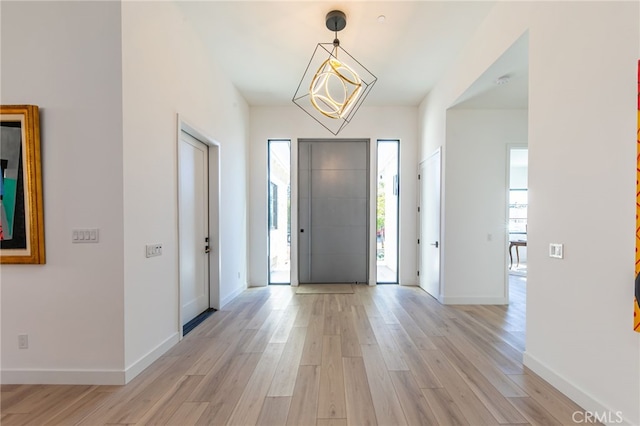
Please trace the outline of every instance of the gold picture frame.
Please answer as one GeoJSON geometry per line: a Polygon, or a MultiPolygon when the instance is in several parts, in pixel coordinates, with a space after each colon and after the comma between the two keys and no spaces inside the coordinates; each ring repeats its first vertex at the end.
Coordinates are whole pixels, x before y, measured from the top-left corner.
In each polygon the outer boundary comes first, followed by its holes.
{"type": "Polygon", "coordinates": [[[0,264],[45,264],[45,257],[43,199],[41,170],[39,106],[29,105],[1,105],[0,110],[0,264]]]}

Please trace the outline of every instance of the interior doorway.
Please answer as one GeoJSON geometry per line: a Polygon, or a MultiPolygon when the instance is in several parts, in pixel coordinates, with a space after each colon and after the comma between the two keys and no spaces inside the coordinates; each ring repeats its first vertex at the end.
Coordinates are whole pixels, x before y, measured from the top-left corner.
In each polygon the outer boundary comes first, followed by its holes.
{"type": "Polygon", "coordinates": [[[527,238],[528,226],[527,222],[528,214],[528,149],[526,145],[510,145],[508,155],[509,162],[508,187],[508,265],[507,269],[510,276],[526,277],[527,273],[527,238]]]}
{"type": "Polygon", "coordinates": [[[179,281],[178,316],[181,335],[186,334],[215,310],[219,308],[220,254],[219,212],[220,208],[220,148],[218,143],[178,117],[177,155],[178,159],[178,239],[179,281]]]}
{"type": "Polygon", "coordinates": [[[300,139],[298,145],[298,269],[300,283],[368,283],[369,247],[369,139],[300,139]]]}
{"type": "Polygon", "coordinates": [[[420,234],[418,239],[419,265],[418,275],[420,287],[436,299],[441,300],[440,263],[441,241],[441,152],[439,148],[426,160],[419,165],[418,179],[419,183],[419,204],[418,209],[420,234]]]}
{"type": "Polygon", "coordinates": [[[209,309],[209,252],[208,248],[209,228],[208,177],[209,172],[208,157],[208,146],[183,131],[180,137],[179,152],[179,238],[180,260],[180,293],[182,326],[209,309]]]}

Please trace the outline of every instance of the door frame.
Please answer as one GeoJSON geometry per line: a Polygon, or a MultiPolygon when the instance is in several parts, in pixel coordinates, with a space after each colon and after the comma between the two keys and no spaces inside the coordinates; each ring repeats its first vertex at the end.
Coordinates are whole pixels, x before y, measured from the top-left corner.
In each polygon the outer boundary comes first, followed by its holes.
{"type": "MultiPolygon", "coordinates": [[[[506,196],[505,203],[505,216],[507,224],[509,223],[509,202],[510,192],[511,170],[511,151],[514,149],[528,149],[529,147],[527,143],[508,143],[506,146],[506,173],[505,192],[506,196]]],[[[505,254],[503,269],[505,271],[504,288],[504,296],[507,306],[510,302],[510,284],[509,263],[507,259],[508,252],[505,254]]],[[[510,242],[509,229],[507,225],[505,236],[504,247],[508,249],[510,242]]]]}
{"type": "Polygon", "coordinates": [[[295,193],[295,204],[292,196],[291,210],[292,220],[291,225],[292,229],[291,238],[291,286],[298,286],[300,282],[299,275],[300,274],[298,265],[300,261],[299,250],[299,212],[300,208],[299,203],[300,188],[299,183],[299,167],[300,143],[312,142],[366,142],[367,163],[366,182],[366,191],[368,200],[366,223],[366,244],[367,248],[366,261],[367,261],[366,270],[367,275],[366,280],[366,285],[375,285],[375,271],[370,270],[375,266],[375,260],[373,263],[371,257],[375,255],[375,251],[371,246],[375,241],[375,192],[372,196],[372,173],[376,173],[372,169],[371,164],[377,161],[376,154],[376,150],[372,150],[371,138],[297,138],[295,141],[295,154],[294,151],[294,145],[292,140],[291,163],[291,194],[295,193]]]}
{"type": "MultiPolygon", "coordinates": [[[[438,261],[439,265],[438,276],[438,294],[432,296],[442,303],[443,295],[443,248],[444,244],[442,236],[442,214],[443,210],[442,201],[442,190],[443,186],[442,169],[443,154],[441,146],[434,151],[424,160],[418,164],[417,177],[418,177],[417,194],[418,207],[417,212],[418,231],[419,239],[417,242],[417,254],[418,274],[424,269],[422,263],[422,251],[425,244],[423,233],[424,226],[421,219],[423,205],[422,194],[425,181],[421,176],[422,167],[433,158],[437,156],[439,160],[440,185],[439,196],[440,211],[438,228],[439,257],[438,261]]],[[[422,284],[425,277],[424,273],[418,276],[418,286],[426,292],[425,288],[422,284]]]]}
{"type": "MultiPolygon", "coordinates": [[[[208,146],[208,185],[209,207],[209,246],[211,250],[209,257],[209,308],[220,309],[220,268],[221,264],[220,257],[220,159],[220,143],[193,125],[181,114],[177,114],[176,156],[176,233],[178,242],[180,233],[179,224],[179,154],[181,133],[185,132],[202,143],[208,146]]],[[[179,244],[177,244],[177,324],[181,340],[183,336],[182,317],[182,307],[180,283],[180,253],[179,244]]]]}

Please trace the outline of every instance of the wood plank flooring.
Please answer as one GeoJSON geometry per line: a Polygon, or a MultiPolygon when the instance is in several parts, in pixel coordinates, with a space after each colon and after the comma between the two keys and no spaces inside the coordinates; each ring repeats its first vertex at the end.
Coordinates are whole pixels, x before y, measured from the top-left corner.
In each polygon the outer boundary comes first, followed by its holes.
{"type": "Polygon", "coordinates": [[[572,414],[582,409],[523,366],[525,280],[513,277],[510,306],[442,306],[419,288],[388,285],[355,287],[354,294],[295,294],[295,288],[280,286],[248,289],[223,309],[213,314],[179,343],[126,386],[2,385],[0,422],[3,426],[20,425],[295,425],[556,425],[572,424],[572,414]]]}

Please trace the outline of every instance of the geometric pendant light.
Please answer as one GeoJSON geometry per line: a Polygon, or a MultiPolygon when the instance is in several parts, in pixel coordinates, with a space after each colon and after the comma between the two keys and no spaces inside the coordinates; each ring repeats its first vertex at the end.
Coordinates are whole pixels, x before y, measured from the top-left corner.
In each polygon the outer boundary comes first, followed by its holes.
{"type": "Polygon", "coordinates": [[[328,29],[335,32],[335,38],[333,43],[318,43],[294,96],[292,101],[332,133],[336,135],[349,123],[377,80],[375,76],[340,46],[336,33],[346,27],[346,15],[341,11],[335,10],[326,14],[326,25],[328,29]]]}

